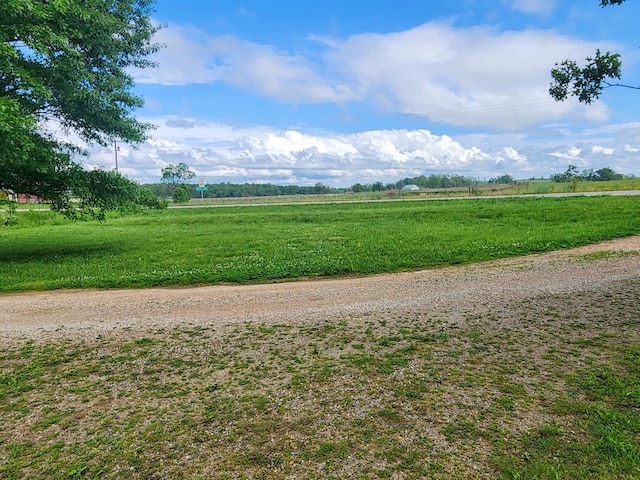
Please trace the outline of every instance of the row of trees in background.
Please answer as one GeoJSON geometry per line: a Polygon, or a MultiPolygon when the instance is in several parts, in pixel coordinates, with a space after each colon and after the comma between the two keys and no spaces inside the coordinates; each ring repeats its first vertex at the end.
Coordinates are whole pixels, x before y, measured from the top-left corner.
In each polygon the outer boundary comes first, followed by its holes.
{"type": "MultiPolygon", "coordinates": [[[[464,187],[477,183],[474,179],[458,175],[438,175],[434,174],[429,176],[422,175],[414,178],[405,178],[394,183],[385,184],[378,182],[371,184],[356,183],[350,188],[337,188],[318,183],[312,186],[283,185],[250,183],[239,184],[231,183],[223,183],[207,184],[206,198],[231,198],[273,196],[339,194],[349,190],[354,193],[367,192],[379,192],[393,190],[400,190],[407,185],[414,184],[421,188],[441,188],[464,187]]],[[[162,171],[161,184],[151,184],[147,186],[155,196],[162,198],[172,198],[177,203],[182,203],[193,197],[197,196],[196,186],[187,183],[187,181],[197,176],[184,162],[177,165],[168,164],[162,171]]]]}
{"type": "MultiPolygon", "coordinates": [[[[478,183],[474,179],[458,175],[433,174],[429,176],[408,177],[393,183],[384,184],[380,182],[369,184],[356,183],[351,188],[337,188],[318,183],[312,186],[284,185],[249,183],[238,184],[225,182],[221,183],[207,184],[207,192],[203,196],[210,198],[231,198],[272,196],[340,194],[349,191],[355,193],[400,190],[407,185],[416,185],[421,188],[446,188],[465,187],[478,183]]],[[[181,163],[177,165],[169,165],[162,169],[161,183],[146,185],[154,195],[161,198],[171,198],[177,203],[181,203],[199,195],[195,185],[186,183],[197,175],[185,164],[181,163]]],[[[504,176],[510,182],[514,180],[509,176],[504,176]]]]}
{"type": "MultiPolygon", "coordinates": [[[[242,184],[228,183],[217,183],[213,184],[209,183],[204,196],[208,198],[229,198],[271,196],[298,195],[313,195],[322,194],[343,193],[345,189],[329,187],[321,183],[311,186],[305,186],[264,184],[246,183],[242,184]]],[[[201,196],[196,190],[196,185],[186,184],[175,186],[165,183],[147,185],[155,195],[164,198],[173,198],[176,202],[180,203],[180,199],[176,197],[183,195],[180,191],[186,189],[190,197],[201,196]]]]}
{"type": "Polygon", "coordinates": [[[573,165],[569,165],[568,169],[565,172],[551,175],[550,180],[560,183],[582,181],[606,181],[621,180],[628,177],[626,175],[619,173],[608,167],[603,168],[595,171],[592,169],[584,169],[579,172],[577,167],[573,165]]]}
{"type": "MultiPolygon", "coordinates": [[[[201,195],[207,198],[231,198],[300,195],[312,195],[372,192],[397,191],[408,185],[415,185],[422,189],[438,189],[474,187],[481,183],[476,179],[460,175],[433,174],[428,176],[423,175],[404,178],[394,183],[385,184],[378,182],[367,184],[356,183],[351,188],[337,188],[318,183],[312,186],[278,185],[267,183],[210,183],[206,185],[207,191],[201,195]]],[[[202,194],[196,190],[196,185],[186,183],[197,175],[186,164],[181,163],[177,165],[169,165],[162,169],[162,183],[146,185],[154,197],[171,198],[177,203],[183,203],[202,194]]],[[[597,170],[586,169],[579,172],[576,166],[570,165],[566,172],[551,175],[550,180],[556,182],[598,181],[619,180],[630,177],[616,172],[608,167],[597,170]]],[[[494,184],[516,184],[516,180],[509,173],[489,180],[483,183],[494,184]]]]}
{"type": "Polygon", "coordinates": [[[416,185],[421,188],[445,188],[466,187],[477,183],[477,181],[471,178],[459,175],[451,175],[433,174],[428,177],[423,175],[412,178],[406,178],[401,180],[394,185],[394,188],[401,189],[407,185],[416,185]]]}
{"type": "Polygon", "coordinates": [[[356,183],[349,189],[355,193],[362,192],[371,192],[395,190],[399,190],[408,185],[415,185],[422,189],[466,187],[478,182],[471,178],[459,175],[432,174],[428,176],[422,175],[411,178],[404,178],[394,183],[383,184],[382,182],[377,182],[370,184],[364,184],[356,183]]]}

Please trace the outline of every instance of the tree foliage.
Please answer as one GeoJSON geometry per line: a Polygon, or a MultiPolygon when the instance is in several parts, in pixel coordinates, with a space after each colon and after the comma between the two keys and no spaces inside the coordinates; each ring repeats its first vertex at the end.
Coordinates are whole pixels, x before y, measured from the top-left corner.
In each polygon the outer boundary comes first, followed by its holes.
{"type": "MultiPolygon", "coordinates": [[[[552,80],[549,90],[550,95],[557,101],[563,101],[573,95],[581,102],[589,104],[594,100],[599,98],[604,88],[616,86],[636,89],[640,89],[640,86],[636,86],[621,84],[614,81],[621,78],[621,71],[622,65],[620,54],[608,52],[603,53],[598,49],[594,57],[586,57],[586,64],[581,67],[576,61],[568,59],[556,64],[551,73],[552,80]]],[[[599,4],[603,7],[622,4],[626,0],[601,0],[599,4]]]]}
{"type": "Polygon", "coordinates": [[[69,152],[73,150],[73,147],[63,145],[38,129],[37,118],[31,115],[24,115],[17,103],[5,97],[0,97],[0,189],[10,189],[20,193],[27,193],[49,199],[57,198],[63,195],[69,188],[72,178],[77,177],[80,169],[77,164],[70,162],[69,152]]]}
{"type": "Polygon", "coordinates": [[[493,184],[511,184],[516,183],[515,179],[510,175],[509,174],[505,174],[503,175],[498,177],[492,178],[488,181],[488,183],[493,184]]]}
{"type": "Polygon", "coordinates": [[[187,187],[183,185],[179,185],[174,191],[172,196],[174,203],[188,203],[191,197],[191,195],[187,187]]]}
{"type": "Polygon", "coordinates": [[[103,220],[105,215],[105,210],[113,210],[124,205],[137,203],[138,195],[138,186],[124,177],[114,172],[110,172],[101,170],[93,170],[86,173],[86,180],[79,185],[75,185],[74,190],[80,198],[80,207],[81,211],[97,219],[103,220]]]}
{"type": "Polygon", "coordinates": [[[455,174],[451,175],[436,174],[432,174],[427,177],[423,175],[412,178],[405,178],[395,183],[395,188],[400,189],[405,185],[414,184],[421,188],[447,188],[464,187],[472,185],[477,182],[474,179],[455,174]]]}
{"type": "Polygon", "coordinates": [[[177,165],[170,164],[165,167],[161,170],[162,176],[162,182],[171,185],[175,189],[178,185],[183,184],[188,180],[195,177],[197,175],[184,163],[182,162],[177,165]]]}
{"type": "Polygon", "coordinates": [[[55,137],[52,131],[73,132],[85,141],[105,145],[115,138],[134,144],[143,141],[151,126],[138,121],[131,113],[143,104],[143,99],[132,92],[134,84],[129,68],[145,68],[153,65],[147,58],[160,47],[151,41],[157,29],[150,21],[153,0],[3,0],[0,4],[0,188],[39,196],[52,202],[53,206],[69,212],[67,198],[71,194],[82,198],[87,205],[112,205],[109,199],[96,201],[98,195],[113,195],[111,190],[90,190],[100,184],[95,182],[97,174],[85,171],[72,157],[81,150],[55,137]]]}
{"type": "Polygon", "coordinates": [[[562,101],[571,96],[577,97],[579,101],[588,104],[599,97],[605,87],[614,86],[606,79],[620,79],[622,62],[619,54],[607,52],[603,53],[598,49],[594,57],[586,57],[586,66],[580,67],[574,60],[565,60],[556,66],[551,73],[553,81],[549,90],[550,95],[557,101],[562,101]]]}
{"type": "Polygon", "coordinates": [[[179,185],[191,179],[197,175],[192,171],[186,163],[181,162],[177,165],[170,164],[162,169],[162,182],[171,185],[179,185]]]}
{"type": "Polygon", "coordinates": [[[616,172],[608,166],[595,171],[592,169],[585,169],[581,172],[579,172],[577,167],[570,164],[565,172],[551,175],[550,179],[555,182],[561,183],[583,181],[604,181],[621,180],[625,178],[625,175],[616,172]]]}

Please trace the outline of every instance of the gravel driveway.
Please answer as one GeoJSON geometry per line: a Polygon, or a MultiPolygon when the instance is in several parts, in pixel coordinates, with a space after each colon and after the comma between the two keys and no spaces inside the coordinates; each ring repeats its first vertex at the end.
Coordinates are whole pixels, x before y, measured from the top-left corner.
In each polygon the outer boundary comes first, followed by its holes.
{"type": "Polygon", "coordinates": [[[640,235],[570,250],[431,270],[356,278],[345,278],[244,286],[210,286],[194,288],[166,288],[135,290],[61,291],[0,295],[0,338],[6,341],[33,338],[75,337],[109,331],[113,332],[187,325],[225,325],[252,321],[266,323],[303,322],[348,316],[375,315],[406,315],[415,312],[447,313],[456,322],[456,313],[480,313],[488,307],[547,294],[553,295],[606,289],[616,281],[640,278],[640,235]]]}

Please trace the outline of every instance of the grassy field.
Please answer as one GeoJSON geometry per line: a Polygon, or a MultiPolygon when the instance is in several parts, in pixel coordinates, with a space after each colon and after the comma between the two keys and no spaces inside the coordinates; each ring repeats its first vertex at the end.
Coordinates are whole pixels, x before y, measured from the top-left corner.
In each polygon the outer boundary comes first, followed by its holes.
{"type": "Polygon", "coordinates": [[[497,184],[477,183],[470,194],[468,187],[445,189],[440,188],[432,189],[422,189],[418,191],[393,191],[359,192],[346,194],[270,196],[218,198],[191,198],[190,205],[232,205],[241,204],[245,205],[266,204],[298,203],[339,202],[368,201],[404,199],[448,198],[455,197],[482,197],[504,195],[515,195],[596,192],[635,190],[640,190],[640,177],[621,180],[596,182],[588,181],[559,183],[548,180],[522,180],[512,184],[497,184]]]}
{"type": "MultiPolygon", "coordinates": [[[[585,192],[610,191],[636,190],[640,189],[640,178],[629,178],[627,179],[597,182],[591,181],[581,181],[574,184],[570,182],[564,183],[553,182],[550,180],[543,180],[521,181],[501,191],[496,191],[497,194],[541,194],[554,193],[585,192]]],[[[490,192],[485,193],[490,194],[490,192]]]]}
{"type": "Polygon", "coordinates": [[[0,228],[0,292],[68,288],[102,288],[261,282],[310,277],[371,274],[442,266],[560,249],[640,233],[640,197],[603,197],[527,198],[376,203],[213,208],[161,211],[110,219],[106,222],[69,222],[50,212],[20,212],[17,226],[0,228]]]}

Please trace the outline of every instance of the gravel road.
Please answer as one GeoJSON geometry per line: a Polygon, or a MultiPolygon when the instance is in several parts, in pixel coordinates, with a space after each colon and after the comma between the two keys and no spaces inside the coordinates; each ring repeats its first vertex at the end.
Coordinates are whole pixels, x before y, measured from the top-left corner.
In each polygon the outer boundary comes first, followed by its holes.
{"type": "Polygon", "coordinates": [[[134,290],[76,290],[0,295],[0,340],[11,341],[38,338],[94,336],[102,332],[131,334],[132,330],[192,325],[210,326],[249,322],[264,323],[288,323],[356,316],[405,315],[417,312],[446,313],[453,321],[457,314],[481,313],[484,309],[504,302],[541,296],[606,289],[621,280],[640,280],[640,235],[570,250],[431,270],[356,278],[329,279],[246,286],[209,286],[194,288],[165,288],[134,290]]]}

